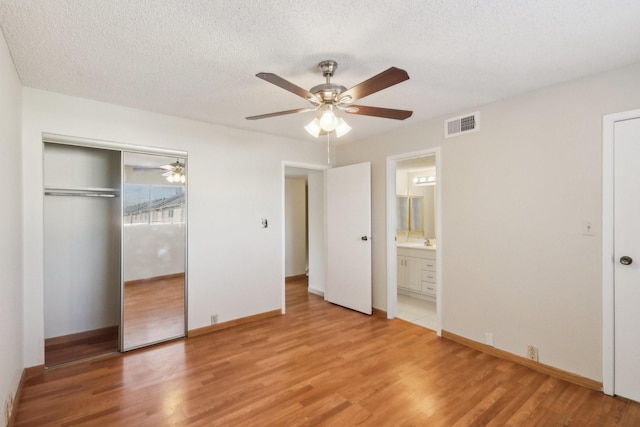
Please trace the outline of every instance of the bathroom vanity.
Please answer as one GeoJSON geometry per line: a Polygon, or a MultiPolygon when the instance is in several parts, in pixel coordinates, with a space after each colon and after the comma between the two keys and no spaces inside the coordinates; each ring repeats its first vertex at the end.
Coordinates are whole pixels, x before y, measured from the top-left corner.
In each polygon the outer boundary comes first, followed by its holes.
{"type": "Polygon", "coordinates": [[[435,301],[436,295],[436,249],[433,247],[428,247],[423,244],[407,243],[398,243],[397,248],[397,270],[398,274],[397,281],[398,293],[418,298],[435,301]]]}

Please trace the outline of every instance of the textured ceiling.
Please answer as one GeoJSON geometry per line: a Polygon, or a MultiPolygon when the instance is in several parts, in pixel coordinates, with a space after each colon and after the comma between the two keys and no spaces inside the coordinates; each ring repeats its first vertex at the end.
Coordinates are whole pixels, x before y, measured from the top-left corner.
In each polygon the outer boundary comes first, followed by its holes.
{"type": "Polygon", "coordinates": [[[440,115],[459,112],[495,100],[640,61],[640,0],[491,0],[369,0],[357,1],[335,0],[314,1],[292,0],[253,1],[155,0],[0,0],[0,23],[23,85],[31,87],[225,125],[296,138],[312,139],[302,127],[314,117],[312,113],[284,116],[256,121],[245,121],[246,116],[309,106],[305,100],[255,77],[256,72],[272,72],[306,89],[325,81],[315,67],[320,60],[333,59],[339,63],[334,82],[350,87],[392,66],[408,70],[410,80],[365,98],[358,104],[413,110],[414,116],[404,121],[349,115],[344,117],[354,129],[341,142],[356,140],[440,115]]]}

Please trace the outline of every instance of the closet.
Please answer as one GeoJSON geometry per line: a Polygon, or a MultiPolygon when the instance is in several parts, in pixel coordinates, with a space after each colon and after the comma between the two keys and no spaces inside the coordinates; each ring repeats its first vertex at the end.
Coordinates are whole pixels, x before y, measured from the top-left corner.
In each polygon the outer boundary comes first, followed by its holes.
{"type": "Polygon", "coordinates": [[[45,366],[51,367],[120,351],[124,351],[184,336],[186,329],[186,152],[46,135],[43,140],[44,278],[45,366]]]}

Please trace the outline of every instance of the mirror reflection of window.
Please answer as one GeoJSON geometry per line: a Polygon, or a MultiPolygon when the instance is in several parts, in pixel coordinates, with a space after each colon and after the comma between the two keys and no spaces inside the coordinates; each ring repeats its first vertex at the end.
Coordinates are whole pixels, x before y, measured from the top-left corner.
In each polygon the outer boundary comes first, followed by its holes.
{"type": "Polygon", "coordinates": [[[399,195],[397,198],[397,213],[396,211],[397,224],[396,231],[406,231],[410,228],[408,227],[409,213],[409,200],[408,196],[403,196],[399,195]]]}
{"type": "Polygon", "coordinates": [[[184,186],[169,185],[165,186],[160,185],[128,184],[125,187],[124,224],[174,223],[184,223],[185,219],[185,190],[184,186]]]}
{"type": "Polygon", "coordinates": [[[409,201],[410,207],[410,225],[409,230],[415,233],[422,235],[423,231],[423,208],[424,200],[422,196],[412,196],[409,201]]]}

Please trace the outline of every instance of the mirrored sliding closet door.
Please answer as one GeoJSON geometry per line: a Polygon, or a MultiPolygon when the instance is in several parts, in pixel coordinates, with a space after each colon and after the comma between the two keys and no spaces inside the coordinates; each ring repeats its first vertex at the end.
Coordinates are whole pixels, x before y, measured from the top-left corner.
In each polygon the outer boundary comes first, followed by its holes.
{"type": "Polygon", "coordinates": [[[122,350],[128,350],[155,343],[185,336],[186,244],[186,159],[149,154],[123,152],[122,225],[122,350]]]}

